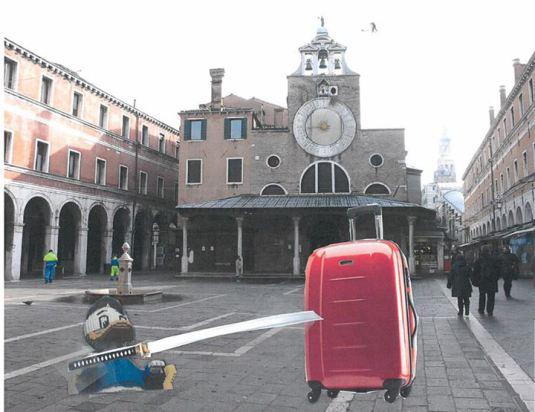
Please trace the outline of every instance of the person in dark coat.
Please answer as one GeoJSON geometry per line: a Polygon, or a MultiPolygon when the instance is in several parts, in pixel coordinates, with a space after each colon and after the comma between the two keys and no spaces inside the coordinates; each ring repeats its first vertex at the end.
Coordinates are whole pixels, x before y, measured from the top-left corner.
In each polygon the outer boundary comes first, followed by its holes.
{"type": "Polygon", "coordinates": [[[501,277],[503,278],[504,282],[503,286],[506,298],[509,299],[511,298],[512,281],[518,279],[519,269],[519,259],[516,255],[512,253],[508,247],[505,247],[502,254],[501,259],[501,277]]]}
{"type": "Polygon", "coordinates": [[[495,301],[495,295],[498,290],[498,279],[500,268],[500,263],[497,257],[491,254],[490,246],[486,245],[482,248],[480,256],[475,262],[473,272],[472,283],[479,288],[479,302],[478,313],[483,314],[486,309],[488,315],[493,316],[494,305],[495,301]]]}
{"type": "Polygon", "coordinates": [[[472,285],[470,281],[471,269],[467,263],[465,257],[461,254],[457,254],[453,260],[452,269],[448,276],[447,288],[451,288],[452,293],[452,297],[457,297],[458,303],[458,316],[463,316],[463,308],[467,317],[469,314],[470,299],[472,291],[472,285]]]}

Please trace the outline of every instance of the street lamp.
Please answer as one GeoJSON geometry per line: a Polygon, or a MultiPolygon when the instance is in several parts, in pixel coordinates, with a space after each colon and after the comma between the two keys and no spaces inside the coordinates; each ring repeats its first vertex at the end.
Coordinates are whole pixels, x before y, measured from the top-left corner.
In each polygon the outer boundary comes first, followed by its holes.
{"type": "Polygon", "coordinates": [[[152,224],[153,237],[152,241],[153,249],[153,269],[156,269],[156,255],[157,245],[159,241],[159,227],[157,223],[152,224]]]}

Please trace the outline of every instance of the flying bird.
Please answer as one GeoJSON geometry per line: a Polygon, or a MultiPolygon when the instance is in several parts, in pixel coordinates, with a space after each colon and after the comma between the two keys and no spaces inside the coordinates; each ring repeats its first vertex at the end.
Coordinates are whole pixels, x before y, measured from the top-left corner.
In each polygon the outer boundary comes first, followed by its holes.
{"type": "Polygon", "coordinates": [[[25,301],[21,302],[29,306],[30,305],[34,302],[32,301],[25,301]]]}

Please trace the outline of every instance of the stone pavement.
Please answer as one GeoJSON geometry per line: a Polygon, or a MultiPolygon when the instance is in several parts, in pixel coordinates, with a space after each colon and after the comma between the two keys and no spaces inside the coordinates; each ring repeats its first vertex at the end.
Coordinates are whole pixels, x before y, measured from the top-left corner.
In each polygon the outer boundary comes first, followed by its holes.
{"type": "MultiPolygon", "coordinates": [[[[411,396],[388,405],[383,399],[383,392],[356,395],[343,393],[333,402],[324,393],[316,404],[309,404],[305,396],[309,389],[304,381],[303,328],[296,327],[231,335],[193,344],[163,353],[157,357],[176,364],[179,371],[172,391],[123,392],[71,396],[67,395],[66,374],[67,357],[88,349],[83,343],[81,324],[88,306],[79,302],[70,302],[64,297],[87,289],[110,285],[105,279],[88,277],[84,279],[65,279],[46,286],[35,280],[5,284],[5,409],[11,411],[57,410],[100,411],[161,410],[166,411],[273,411],[376,410],[438,411],[469,410],[517,411],[526,410],[519,398],[485,352],[467,326],[467,321],[457,318],[456,313],[436,279],[424,279],[413,282],[416,303],[420,318],[418,376],[411,396]],[[21,300],[35,300],[31,306],[22,305],[21,300]],[[53,300],[63,296],[63,302],[53,300]]],[[[280,313],[303,310],[303,283],[277,282],[263,284],[242,282],[178,280],[169,275],[150,275],[134,276],[134,287],[162,286],[167,294],[180,295],[180,299],[154,304],[128,306],[127,310],[137,328],[137,339],[144,340],[155,339],[178,333],[280,313]]],[[[509,302],[498,302],[495,323],[519,310],[533,314],[533,301],[523,300],[518,287],[518,302],[506,307],[509,302]]],[[[526,325],[521,319],[507,324],[512,336],[525,337],[525,330],[533,327],[532,320],[526,325]]],[[[500,342],[501,327],[491,326],[488,331],[500,342]]],[[[508,346],[509,339],[503,337],[504,349],[511,350],[516,347],[508,346]]],[[[522,355],[513,358],[523,365],[524,351],[518,351],[522,355]]],[[[524,346],[534,345],[529,337],[524,346]]]]}

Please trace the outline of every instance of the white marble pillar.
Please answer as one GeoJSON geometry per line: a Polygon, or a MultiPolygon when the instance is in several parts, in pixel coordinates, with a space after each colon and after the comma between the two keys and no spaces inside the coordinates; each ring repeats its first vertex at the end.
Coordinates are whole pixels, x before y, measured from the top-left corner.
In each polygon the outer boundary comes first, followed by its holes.
{"type": "Polygon", "coordinates": [[[356,219],[350,218],[349,220],[348,218],[349,234],[349,241],[356,240],[356,219]]]}
{"type": "Polygon", "coordinates": [[[414,247],[414,224],[416,220],[416,216],[408,216],[407,218],[409,226],[409,259],[408,257],[409,265],[409,269],[411,274],[414,274],[415,268],[414,247]]]}
{"type": "Polygon", "coordinates": [[[437,240],[437,270],[441,272],[444,271],[444,241],[442,240],[437,240]]]}
{"type": "Polygon", "coordinates": [[[59,226],[54,226],[48,225],[45,229],[45,245],[46,245],[44,253],[46,253],[51,249],[56,255],[58,252],[58,242],[59,230],[59,226]]]}
{"type": "Polygon", "coordinates": [[[126,241],[122,246],[123,252],[122,256],[119,259],[119,273],[117,285],[117,293],[121,295],[132,294],[132,289],[133,289],[131,281],[132,267],[133,260],[129,254],[130,246],[126,241]]]}
{"type": "Polygon", "coordinates": [[[243,217],[236,217],[237,227],[237,255],[241,257],[243,262],[243,217]]]}
{"type": "Polygon", "coordinates": [[[182,249],[181,268],[181,272],[183,273],[187,273],[188,271],[188,232],[187,234],[188,228],[188,218],[184,217],[182,219],[182,249]]]}
{"type": "Polygon", "coordinates": [[[16,281],[20,280],[21,270],[22,246],[23,232],[24,224],[13,224],[13,234],[11,256],[10,272],[8,280],[16,281]]]}
{"type": "Polygon", "coordinates": [[[296,217],[298,216],[292,218],[293,222],[294,232],[294,245],[293,268],[293,275],[299,275],[300,273],[300,261],[299,238],[299,225],[300,217],[296,217]]]}
{"type": "Polygon", "coordinates": [[[76,243],[75,247],[74,264],[74,274],[84,276],[86,275],[87,249],[88,226],[79,226],[78,229],[76,243]]]}
{"type": "Polygon", "coordinates": [[[106,264],[111,264],[111,260],[113,252],[112,248],[113,242],[113,230],[105,230],[103,234],[102,249],[101,253],[102,259],[100,269],[101,273],[103,271],[106,264]]]}

